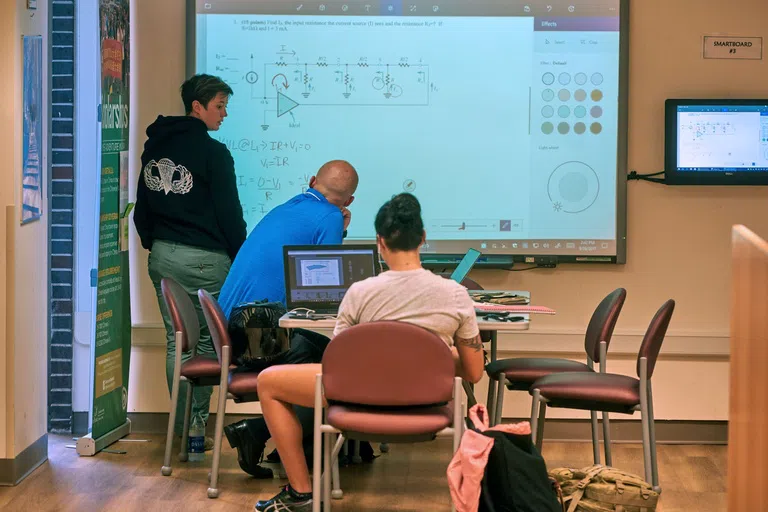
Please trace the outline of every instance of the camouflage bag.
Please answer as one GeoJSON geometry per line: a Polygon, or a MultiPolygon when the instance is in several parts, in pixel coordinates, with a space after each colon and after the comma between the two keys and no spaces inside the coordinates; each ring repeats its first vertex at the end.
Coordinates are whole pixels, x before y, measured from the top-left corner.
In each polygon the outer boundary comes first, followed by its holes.
{"type": "Polygon", "coordinates": [[[653,490],[651,485],[638,476],[610,467],[599,465],[594,465],[581,469],[557,468],[549,472],[550,477],[556,480],[560,486],[564,497],[562,502],[564,506],[568,505],[567,512],[655,512],[658,502],[659,494],[653,490]]]}

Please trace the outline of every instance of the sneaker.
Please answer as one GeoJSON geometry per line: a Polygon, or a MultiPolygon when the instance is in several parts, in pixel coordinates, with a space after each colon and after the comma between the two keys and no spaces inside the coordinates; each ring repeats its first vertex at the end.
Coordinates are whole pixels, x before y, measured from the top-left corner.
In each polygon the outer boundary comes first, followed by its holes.
{"type": "Polygon", "coordinates": [[[311,512],[313,502],[311,493],[298,493],[291,488],[288,484],[275,496],[269,500],[262,501],[258,501],[255,505],[254,509],[258,512],[311,512]]]}

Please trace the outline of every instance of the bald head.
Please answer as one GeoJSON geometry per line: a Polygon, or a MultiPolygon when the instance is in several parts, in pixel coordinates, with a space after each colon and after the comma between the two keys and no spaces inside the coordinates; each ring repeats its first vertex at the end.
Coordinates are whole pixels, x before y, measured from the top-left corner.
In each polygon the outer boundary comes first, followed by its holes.
{"type": "Polygon", "coordinates": [[[354,167],[346,161],[342,160],[334,160],[326,163],[319,169],[316,175],[311,181],[310,186],[322,193],[329,202],[340,207],[346,207],[351,203],[358,184],[358,175],[354,167]]]}

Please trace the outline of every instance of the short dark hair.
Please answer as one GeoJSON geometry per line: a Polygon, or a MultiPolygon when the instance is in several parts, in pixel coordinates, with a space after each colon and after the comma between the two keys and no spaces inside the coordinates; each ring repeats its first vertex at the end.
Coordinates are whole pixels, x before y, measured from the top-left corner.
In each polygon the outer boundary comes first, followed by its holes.
{"type": "Polygon", "coordinates": [[[218,77],[206,74],[197,74],[185,81],[180,88],[182,99],[185,109],[186,114],[192,113],[192,105],[194,101],[199,101],[206,109],[209,102],[215,98],[220,93],[224,93],[228,96],[233,96],[233,91],[231,87],[218,77]]]}
{"type": "Polygon", "coordinates": [[[417,249],[422,241],[424,230],[420,204],[416,197],[408,193],[402,193],[394,196],[380,208],[375,219],[375,231],[384,241],[388,249],[398,251],[408,251],[417,249]]]}

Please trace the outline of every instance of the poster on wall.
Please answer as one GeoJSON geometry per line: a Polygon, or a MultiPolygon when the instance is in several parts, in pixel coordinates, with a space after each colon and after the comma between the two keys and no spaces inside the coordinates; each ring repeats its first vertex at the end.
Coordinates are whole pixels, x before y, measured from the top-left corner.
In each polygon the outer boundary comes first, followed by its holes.
{"type": "Polygon", "coordinates": [[[127,201],[129,116],[129,0],[100,0],[101,80],[101,167],[98,269],[95,338],[94,378],[91,435],[94,440],[123,428],[128,431],[127,405],[131,334],[128,252],[123,235],[126,218],[131,206],[127,201]]]}
{"type": "Polygon", "coordinates": [[[23,141],[21,217],[21,223],[25,224],[40,218],[42,214],[42,157],[44,146],[42,119],[42,95],[43,91],[42,82],[43,67],[42,50],[42,36],[23,36],[23,141]]]}

